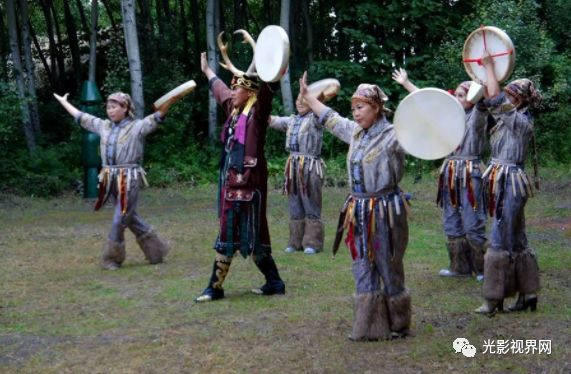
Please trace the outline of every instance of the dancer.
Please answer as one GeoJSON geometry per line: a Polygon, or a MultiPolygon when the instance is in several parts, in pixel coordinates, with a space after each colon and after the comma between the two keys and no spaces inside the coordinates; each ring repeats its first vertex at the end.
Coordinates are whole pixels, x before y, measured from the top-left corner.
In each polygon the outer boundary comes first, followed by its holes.
{"type": "Polygon", "coordinates": [[[537,306],[539,285],[539,271],[535,252],[529,245],[526,237],[524,208],[528,198],[533,194],[531,183],[524,170],[524,163],[527,156],[529,143],[534,133],[533,119],[528,109],[537,107],[543,98],[534,83],[528,79],[519,79],[510,83],[501,91],[495,73],[493,60],[487,53],[483,60],[487,75],[486,102],[496,123],[489,131],[491,150],[491,161],[483,176],[489,215],[493,218],[489,246],[485,258],[483,293],[485,303],[475,311],[482,314],[492,314],[503,309],[503,299],[519,292],[517,302],[509,307],[512,312],[529,309],[535,311],[537,306]]]}
{"type": "MultiPolygon", "coordinates": [[[[467,95],[472,81],[465,81],[458,85],[453,94],[465,110],[466,131],[462,142],[453,153],[445,159],[440,169],[437,197],[437,203],[442,209],[442,220],[444,231],[447,237],[447,246],[450,262],[449,268],[440,270],[439,275],[447,277],[461,277],[475,275],[480,282],[483,278],[484,258],[486,243],[486,213],[483,201],[482,177],[484,166],[481,160],[481,156],[486,144],[486,127],[487,109],[480,101],[476,106],[467,100],[467,95]]],[[[406,71],[402,68],[393,72],[393,79],[408,91],[413,92],[419,89],[409,79],[406,71]]]]}
{"type": "Polygon", "coordinates": [[[251,68],[245,73],[238,70],[230,64],[224,48],[221,47],[222,54],[234,75],[230,89],[218,78],[208,64],[205,51],[201,55],[201,69],[209,82],[209,86],[218,104],[222,106],[228,116],[221,133],[221,138],[223,145],[219,176],[219,190],[218,188],[220,230],[214,247],[216,254],[210,280],[207,287],[194,301],[205,302],[224,298],[223,283],[228,273],[234,255],[238,250],[243,257],[252,256],[258,268],[265,277],[266,282],[262,287],[251,289],[254,293],[262,295],[285,294],[285,285],[280,276],[275,262],[271,254],[271,245],[266,213],[267,187],[267,162],[264,155],[264,144],[271,107],[273,93],[268,83],[260,83],[251,68]]]}
{"type": "Polygon", "coordinates": [[[389,99],[377,85],[360,84],[352,97],[352,112],[354,121],[345,118],[307,93],[306,72],[300,82],[300,90],[309,107],[331,133],[349,145],[347,164],[351,192],[344,204],[333,250],[335,254],[344,227],[348,227],[347,242],[353,261],[352,269],[356,287],[355,302],[355,317],[350,340],[373,340],[403,337],[408,334],[411,320],[411,296],[405,285],[403,259],[408,240],[407,203],[398,185],[404,173],[405,152],[396,139],[394,128],[387,120],[385,102],[389,99]]]}
{"type": "Polygon", "coordinates": [[[96,211],[111,197],[115,204],[115,208],[112,225],[101,258],[102,269],[113,270],[120,268],[126,257],[124,232],[127,227],[133,232],[140,247],[149,263],[154,264],[161,263],[170,249],[169,244],[159,237],[154,229],[141,219],[137,212],[140,184],[146,184],[145,172],[142,166],[145,137],[156,130],[162,121],[171,103],[166,103],[155,112],[141,120],[134,118],[132,99],[129,94],[118,92],[109,95],[106,104],[107,120],[101,119],[87,113],[82,112],[68,102],[68,94],[61,96],[54,93],[54,96],[82,127],[101,136],[100,147],[102,167],[99,177],[99,197],[95,206],[96,211]]]}

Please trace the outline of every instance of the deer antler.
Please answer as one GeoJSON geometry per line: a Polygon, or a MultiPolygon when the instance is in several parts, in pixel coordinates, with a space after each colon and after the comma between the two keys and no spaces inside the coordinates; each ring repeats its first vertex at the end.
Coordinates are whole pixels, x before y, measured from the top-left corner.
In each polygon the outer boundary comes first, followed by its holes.
{"type": "MultiPolygon", "coordinates": [[[[252,48],[254,55],[255,53],[256,47],[256,43],[252,37],[247,31],[243,29],[239,29],[234,32],[234,34],[242,34],[244,41],[243,39],[242,43],[249,43],[252,48]]],[[[252,77],[253,76],[257,76],[257,74],[255,66],[254,58],[252,58],[252,61],[245,74],[252,77]]]]}
{"type": "MultiPolygon", "coordinates": [[[[235,67],[228,56],[228,43],[224,44],[222,40],[223,31],[218,35],[217,42],[223,59],[225,63],[218,63],[224,68],[230,71],[233,75],[238,77],[242,77],[246,74],[249,76],[257,76],[253,59],[246,73],[242,71],[235,67]]],[[[247,43],[251,45],[254,52],[255,52],[256,43],[249,33],[246,30],[241,29],[234,31],[234,34],[242,34],[244,39],[241,43],[247,43]]]]}

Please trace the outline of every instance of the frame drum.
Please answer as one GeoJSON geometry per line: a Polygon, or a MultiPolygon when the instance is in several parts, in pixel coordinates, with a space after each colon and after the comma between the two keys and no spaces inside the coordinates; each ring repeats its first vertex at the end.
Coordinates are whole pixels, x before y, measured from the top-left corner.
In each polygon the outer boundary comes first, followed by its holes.
{"type": "Polygon", "coordinates": [[[181,99],[196,88],[196,84],[193,80],[189,80],[170,91],[161,97],[153,103],[153,109],[157,110],[166,103],[169,102],[173,104],[181,99]]]}
{"type": "Polygon", "coordinates": [[[338,93],[340,89],[340,84],[338,80],[333,78],[329,78],[317,81],[308,86],[308,92],[311,96],[318,97],[323,94],[323,103],[335,97],[338,93]]]}
{"type": "Polygon", "coordinates": [[[260,79],[265,82],[278,82],[287,70],[290,53],[290,45],[288,36],[284,29],[275,25],[271,25],[264,28],[257,39],[254,60],[256,70],[260,79]]]}
{"type": "Polygon", "coordinates": [[[474,81],[479,82],[486,83],[487,79],[486,72],[481,59],[486,49],[494,60],[495,74],[499,83],[505,81],[512,73],[515,63],[515,48],[509,36],[502,30],[493,26],[483,26],[472,32],[465,41],[462,54],[464,66],[467,73],[474,81]]]}
{"type": "Polygon", "coordinates": [[[453,152],[462,141],[465,131],[465,113],[460,103],[446,91],[435,88],[423,88],[409,94],[400,102],[394,116],[394,125],[397,139],[403,148],[410,154],[420,159],[429,160],[442,158],[453,152]]]}

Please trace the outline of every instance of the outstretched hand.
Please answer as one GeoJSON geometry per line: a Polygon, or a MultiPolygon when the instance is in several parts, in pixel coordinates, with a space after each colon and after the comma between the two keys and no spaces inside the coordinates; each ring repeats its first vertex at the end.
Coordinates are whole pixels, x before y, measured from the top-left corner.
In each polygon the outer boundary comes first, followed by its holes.
{"type": "Polygon", "coordinates": [[[392,79],[394,80],[401,85],[404,85],[408,80],[408,75],[405,69],[401,68],[394,70],[394,72],[392,74],[392,79]]]}
{"type": "Polygon", "coordinates": [[[304,73],[300,79],[299,81],[300,85],[300,93],[302,97],[304,97],[308,94],[307,83],[307,71],[304,71],[304,73]]]}
{"type": "Polygon", "coordinates": [[[66,102],[68,102],[68,99],[69,93],[67,93],[62,96],[59,95],[55,93],[53,93],[54,97],[61,103],[66,102]]]}
{"type": "Polygon", "coordinates": [[[55,93],[53,95],[69,114],[75,117],[81,112],[71,104],[68,100],[68,96],[69,94],[67,93],[62,96],[59,95],[55,93]]]}

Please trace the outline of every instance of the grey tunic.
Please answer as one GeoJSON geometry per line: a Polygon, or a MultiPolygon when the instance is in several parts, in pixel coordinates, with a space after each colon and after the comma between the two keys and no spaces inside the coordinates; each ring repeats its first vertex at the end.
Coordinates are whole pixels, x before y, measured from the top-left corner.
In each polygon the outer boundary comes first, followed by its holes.
{"type": "Polygon", "coordinates": [[[140,164],[143,160],[144,140],[146,136],[156,130],[161,121],[158,112],[148,116],[141,120],[131,119],[126,119],[117,125],[109,120],[103,120],[87,113],[80,113],[76,119],[82,127],[101,136],[100,149],[103,167],[100,176],[100,188],[107,188],[107,192],[115,201],[115,208],[112,226],[108,238],[116,242],[124,242],[124,232],[127,227],[137,236],[143,235],[152,228],[141,219],[137,212],[139,189],[141,183],[145,181],[145,173],[140,164]],[[123,187],[127,190],[122,192],[122,179],[124,179],[123,187]],[[125,206],[120,202],[126,201],[125,206]],[[123,200],[121,194],[125,194],[123,200]]]}
{"type": "Polygon", "coordinates": [[[529,112],[521,113],[514,108],[502,92],[498,97],[489,101],[490,111],[496,122],[495,126],[490,130],[491,160],[490,164],[484,175],[484,181],[487,194],[489,213],[493,217],[490,246],[492,250],[500,251],[505,250],[511,253],[524,251],[528,246],[525,230],[525,223],[524,208],[528,197],[532,195],[531,184],[524,170],[524,162],[527,155],[529,142],[533,134],[533,123],[529,112]]]}

